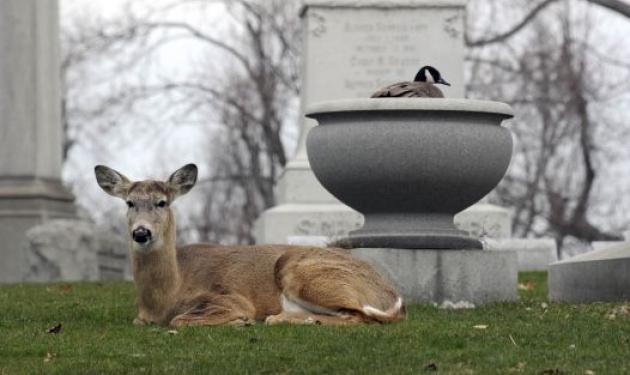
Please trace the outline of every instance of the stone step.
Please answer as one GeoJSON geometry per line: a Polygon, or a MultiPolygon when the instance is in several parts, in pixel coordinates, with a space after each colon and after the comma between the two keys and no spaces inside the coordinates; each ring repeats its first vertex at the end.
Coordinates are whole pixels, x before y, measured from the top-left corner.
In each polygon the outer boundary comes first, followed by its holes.
{"type": "Polygon", "coordinates": [[[558,260],[556,243],[554,239],[550,238],[532,239],[512,239],[508,238],[504,239],[486,238],[482,240],[485,249],[490,250],[503,251],[507,250],[516,252],[518,261],[518,271],[547,271],[550,264],[558,260]]]}

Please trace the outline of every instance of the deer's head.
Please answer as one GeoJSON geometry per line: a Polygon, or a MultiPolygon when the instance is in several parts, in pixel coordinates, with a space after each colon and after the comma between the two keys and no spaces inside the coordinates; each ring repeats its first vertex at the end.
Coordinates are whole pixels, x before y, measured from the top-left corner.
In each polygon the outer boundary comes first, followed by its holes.
{"type": "Polygon", "coordinates": [[[121,198],[126,201],[128,208],[127,214],[129,233],[133,250],[140,251],[162,248],[166,236],[174,236],[175,223],[173,214],[170,205],[175,199],[191,190],[197,180],[197,167],[193,164],[188,164],[174,172],[167,181],[148,180],[132,182],[122,174],[108,167],[101,165],[95,167],[96,180],[101,188],[110,195],[121,198]]]}

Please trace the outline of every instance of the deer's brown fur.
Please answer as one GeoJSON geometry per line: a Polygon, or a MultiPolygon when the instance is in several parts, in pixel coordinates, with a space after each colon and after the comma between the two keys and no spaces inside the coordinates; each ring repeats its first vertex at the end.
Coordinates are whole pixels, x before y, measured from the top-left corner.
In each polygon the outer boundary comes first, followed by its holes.
{"type": "Polygon", "coordinates": [[[221,246],[198,244],[175,248],[175,217],[169,205],[176,197],[189,191],[195,183],[197,171],[195,165],[187,165],[174,173],[168,181],[147,181],[131,182],[123,175],[107,167],[96,166],[97,183],[108,193],[127,200],[130,207],[128,214],[130,235],[129,239],[134,278],[137,291],[138,314],[134,322],[138,324],[154,323],[176,327],[188,325],[240,325],[264,320],[269,324],[285,323],[302,324],[349,324],[398,321],[405,318],[405,311],[400,297],[383,277],[365,262],[351,256],[346,250],[280,245],[236,246],[221,246]],[[140,226],[150,229],[151,237],[149,241],[140,243],[134,239],[133,233],[140,226]]]}

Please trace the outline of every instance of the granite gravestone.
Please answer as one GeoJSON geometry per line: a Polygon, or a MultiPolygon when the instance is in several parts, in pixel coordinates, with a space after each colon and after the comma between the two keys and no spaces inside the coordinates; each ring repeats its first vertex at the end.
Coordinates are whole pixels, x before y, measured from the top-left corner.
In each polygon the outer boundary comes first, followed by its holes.
{"type": "Polygon", "coordinates": [[[618,242],[618,243],[553,263],[549,267],[549,298],[553,301],[573,303],[608,302],[621,302],[630,301],[630,242],[618,242]]]}

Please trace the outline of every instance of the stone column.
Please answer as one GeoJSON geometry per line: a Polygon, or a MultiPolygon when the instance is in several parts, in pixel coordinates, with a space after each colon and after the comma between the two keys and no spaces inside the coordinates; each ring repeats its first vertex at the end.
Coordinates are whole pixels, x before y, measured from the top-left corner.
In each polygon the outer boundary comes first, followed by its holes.
{"type": "MultiPolygon", "coordinates": [[[[304,31],[302,111],[314,102],[337,99],[367,97],[384,85],[404,80],[412,80],[422,65],[432,65],[438,68],[451,87],[441,87],[448,98],[464,97],[464,56],[463,29],[466,0],[307,0],[302,12],[304,31]]],[[[341,203],[327,192],[316,179],[310,168],[306,154],[305,139],[308,132],[316,123],[312,120],[303,118],[298,150],[294,159],[290,161],[279,183],[278,192],[279,205],[265,212],[257,222],[256,237],[259,243],[285,243],[293,236],[318,236],[335,237],[344,235],[362,224],[362,216],[341,203]]]]}
{"type": "Polygon", "coordinates": [[[26,260],[22,250],[27,229],[50,219],[74,217],[73,197],[62,185],[60,180],[62,147],[62,134],[60,122],[60,87],[58,5],[57,0],[1,0],[0,5],[0,240],[0,282],[20,281],[26,270],[26,260]]]}

